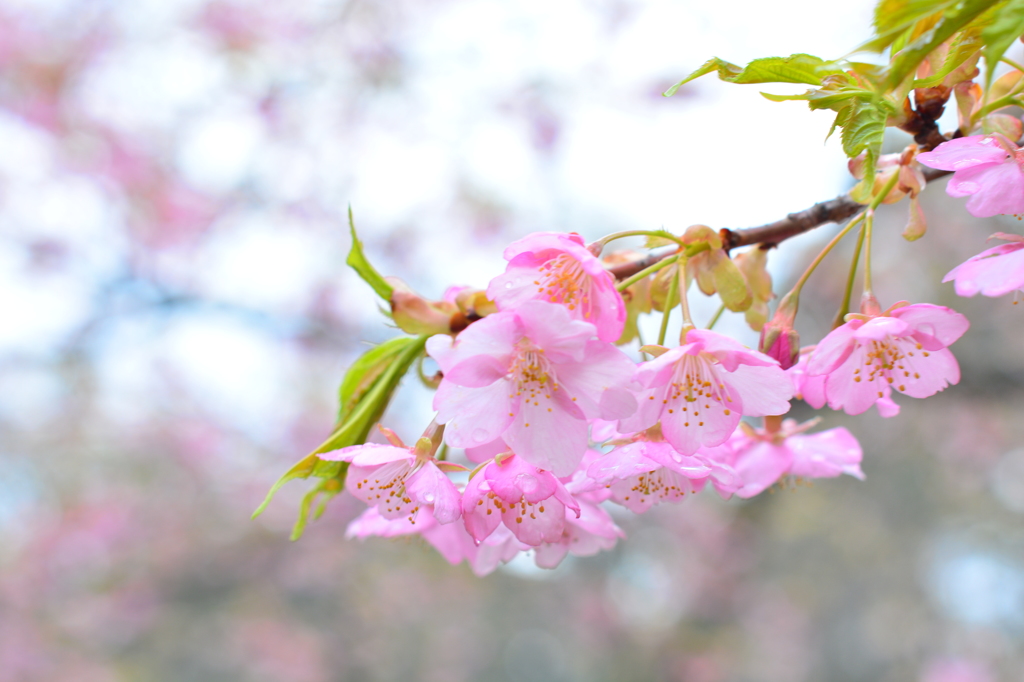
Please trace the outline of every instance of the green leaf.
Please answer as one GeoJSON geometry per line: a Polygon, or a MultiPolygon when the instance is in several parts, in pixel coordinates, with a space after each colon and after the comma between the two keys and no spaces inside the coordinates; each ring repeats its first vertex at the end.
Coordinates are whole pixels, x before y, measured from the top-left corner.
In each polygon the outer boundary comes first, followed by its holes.
{"type": "MultiPolygon", "coordinates": [[[[383,415],[398,384],[422,352],[428,337],[426,335],[402,340],[408,341],[372,384],[361,396],[329,438],[311,453],[297,463],[274,484],[262,503],[253,514],[253,519],[264,511],[277,491],[286,483],[295,479],[305,479],[311,476],[327,479],[343,476],[348,465],[344,462],[323,460],[316,455],[334,450],[363,443],[372,427],[383,415]]],[[[300,521],[305,517],[300,514],[300,521]]]]}
{"type": "Polygon", "coordinates": [[[651,249],[668,246],[678,246],[680,242],[678,237],[665,230],[657,230],[647,236],[645,243],[645,248],[651,249]]]}
{"type": "Polygon", "coordinates": [[[325,478],[318,482],[303,498],[300,504],[299,513],[290,538],[294,542],[302,536],[311,516],[313,521],[319,519],[325,511],[327,503],[344,489],[345,478],[347,474],[348,462],[337,462],[342,465],[338,475],[329,478],[325,478]],[[314,504],[319,496],[323,496],[315,510],[310,514],[314,504]]]}
{"type": "Polygon", "coordinates": [[[367,260],[363,252],[362,245],[357,236],[352,214],[351,207],[349,207],[348,213],[352,242],[352,246],[346,261],[366,283],[370,285],[379,296],[390,304],[391,297],[393,289],[367,260]]]}
{"type": "Polygon", "coordinates": [[[874,23],[876,30],[876,36],[867,42],[856,48],[855,52],[867,51],[880,52],[891,46],[895,52],[902,48],[906,40],[911,38],[915,28],[923,28],[919,24],[923,22],[934,21],[938,15],[961,0],[880,0],[875,9],[874,23]]]}
{"type": "Polygon", "coordinates": [[[263,513],[278,490],[287,482],[297,479],[305,479],[313,475],[323,477],[334,477],[341,468],[342,462],[331,462],[319,459],[316,455],[310,454],[298,462],[275,482],[269,491],[264,500],[252,515],[253,520],[263,513]]]}
{"type": "Polygon", "coordinates": [[[888,87],[896,87],[907,76],[911,74],[930,53],[993,6],[1004,0],[962,0],[943,12],[942,16],[927,30],[894,55],[890,65],[887,81],[888,87]]]}
{"type": "Polygon", "coordinates": [[[959,0],[880,0],[875,8],[874,17],[874,25],[879,36],[902,31],[922,20],[942,11],[955,4],[959,0]]]}
{"type": "Polygon", "coordinates": [[[815,56],[804,54],[795,54],[788,57],[770,57],[753,60],[744,68],[717,58],[713,58],[665,92],[665,96],[672,96],[682,85],[716,70],[720,79],[729,82],[740,84],[769,83],[805,83],[815,85],[820,84],[825,77],[843,72],[836,62],[827,61],[815,56]]]}
{"type": "Polygon", "coordinates": [[[982,30],[981,37],[985,44],[984,55],[986,62],[986,86],[991,84],[996,66],[1014,40],[1024,34],[1024,0],[1011,0],[997,10],[992,22],[982,30]]]}
{"type": "Polygon", "coordinates": [[[355,407],[329,437],[313,451],[314,455],[328,452],[364,442],[369,431],[383,414],[398,384],[422,352],[428,337],[423,335],[415,338],[400,351],[379,377],[364,394],[355,407]]]}
{"type": "MultiPolygon", "coordinates": [[[[978,55],[984,44],[981,35],[981,27],[973,25],[967,29],[958,33],[944,59],[941,67],[931,75],[922,79],[914,79],[912,89],[932,87],[940,84],[952,73],[969,62],[978,55]]],[[[973,72],[973,63],[966,66],[973,72]]],[[[946,85],[954,85],[957,83],[953,82],[946,85]]]]}
{"type": "Polygon", "coordinates": [[[394,360],[398,356],[411,344],[416,342],[415,337],[397,337],[372,348],[365,353],[352,364],[346,373],[339,390],[339,422],[343,420],[355,407],[366,393],[394,360]]]}

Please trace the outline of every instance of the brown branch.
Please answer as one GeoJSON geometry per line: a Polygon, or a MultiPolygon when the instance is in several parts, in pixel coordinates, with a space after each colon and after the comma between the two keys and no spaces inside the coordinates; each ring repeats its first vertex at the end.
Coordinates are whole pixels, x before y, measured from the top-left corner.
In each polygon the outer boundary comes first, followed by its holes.
{"type": "MultiPolygon", "coordinates": [[[[846,194],[828,201],[820,202],[805,210],[790,214],[780,220],[761,226],[733,230],[726,228],[719,230],[726,251],[743,246],[758,244],[763,248],[770,248],[776,246],[784,240],[809,231],[825,224],[840,222],[849,218],[865,207],[854,201],[846,194]]],[[[641,259],[609,268],[609,272],[618,280],[625,279],[674,254],[675,250],[665,253],[653,253],[641,259]]],[[[946,175],[951,172],[927,168],[924,172],[926,181],[930,182],[946,175]]]]}

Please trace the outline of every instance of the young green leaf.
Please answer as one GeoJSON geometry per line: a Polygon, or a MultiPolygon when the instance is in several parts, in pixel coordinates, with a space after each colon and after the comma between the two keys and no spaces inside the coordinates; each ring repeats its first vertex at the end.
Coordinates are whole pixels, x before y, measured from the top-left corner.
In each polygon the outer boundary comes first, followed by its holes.
{"type": "Polygon", "coordinates": [[[351,207],[349,207],[348,215],[352,240],[352,246],[348,256],[346,262],[379,296],[390,304],[391,295],[393,289],[368,261],[363,252],[362,245],[358,238],[354,224],[351,207]]]}
{"type": "Polygon", "coordinates": [[[328,502],[343,490],[348,467],[348,462],[337,462],[342,465],[338,475],[320,480],[303,498],[300,504],[298,516],[290,537],[293,542],[301,537],[310,518],[315,521],[320,518],[325,510],[328,502]],[[318,497],[321,498],[315,510],[311,513],[312,508],[318,497]]]}
{"type": "Polygon", "coordinates": [[[842,69],[834,62],[824,60],[818,57],[806,54],[795,54],[788,57],[770,57],[753,60],[744,68],[717,58],[712,58],[699,68],[667,90],[663,95],[672,96],[682,85],[716,70],[720,79],[729,82],[740,84],[769,83],[806,83],[818,86],[826,76],[842,73],[842,69]]]}
{"type": "Polygon", "coordinates": [[[314,450],[313,454],[324,453],[364,442],[369,431],[383,414],[398,384],[422,352],[428,337],[424,335],[415,338],[393,357],[390,363],[332,434],[319,446],[314,450]]]}
{"type": "Polygon", "coordinates": [[[981,37],[985,44],[984,55],[986,62],[986,86],[991,84],[996,66],[1014,40],[1024,34],[1024,0],[1010,0],[1006,4],[998,8],[992,22],[982,30],[981,37]]]}
{"type": "Polygon", "coordinates": [[[334,450],[363,443],[373,425],[379,421],[400,381],[423,351],[428,336],[403,339],[407,341],[383,371],[362,394],[329,438],[315,450],[297,463],[274,484],[262,503],[253,514],[253,519],[264,511],[277,491],[287,482],[299,478],[305,479],[311,476],[327,479],[343,476],[347,466],[344,462],[321,460],[317,455],[334,450]]]}
{"type": "Polygon", "coordinates": [[[395,358],[411,344],[416,342],[415,337],[397,337],[372,348],[365,353],[352,364],[346,373],[339,390],[339,422],[344,420],[395,358]]]}
{"type": "Polygon", "coordinates": [[[989,9],[1006,0],[962,0],[944,11],[942,15],[935,24],[895,54],[890,64],[887,81],[888,87],[896,87],[904,78],[912,73],[930,53],[989,9]]]}

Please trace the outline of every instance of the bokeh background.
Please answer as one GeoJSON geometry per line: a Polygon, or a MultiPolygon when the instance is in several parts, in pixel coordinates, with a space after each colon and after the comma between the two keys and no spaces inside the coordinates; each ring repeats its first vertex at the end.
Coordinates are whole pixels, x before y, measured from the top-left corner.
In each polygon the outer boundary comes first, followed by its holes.
{"type": "MultiPolygon", "coordinates": [[[[343,528],[361,506],[340,496],[296,544],[287,540],[304,482],[288,484],[258,521],[248,518],[274,480],[329,432],[342,371],[363,349],[390,336],[369,289],[342,265],[349,245],[344,214],[350,204],[372,261],[432,297],[454,283],[482,286],[503,268],[502,246],[533,230],[576,230],[591,239],[619,229],[752,226],[843,192],[851,184],[837,140],[824,144],[829,115],[763,100],[753,88],[700,80],[668,100],[659,93],[713,54],[734,61],[801,51],[837,58],[868,36],[871,7],[865,0],[701,3],[666,0],[293,0],[287,3],[234,0],[0,0],[0,682],[484,680],[527,682],[660,680],[993,682],[1024,679],[1024,387],[1023,313],[1008,300],[961,300],[939,279],[996,231],[1020,231],[1014,219],[974,220],[936,184],[925,192],[931,232],[912,246],[899,239],[907,206],[883,207],[876,256],[882,304],[905,298],[956,306],[974,325],[955,349],[965,376],[960,385],[926,401],[903,400],[899,419],[823,414],[825,427],[846,424],[864,443],[866,481],[827,480],[743,502],[706,495],[638,517],[616,517],[630,537],[611,552],[543,572],[520,560],[481,580],[416,541],[346,541],[343,528]]],[[[835,310],[847,261],[832,255],[804,298],[799,327],[808,342],[820,338],[835,310]]],[[[429,418],[429,394],[409,381],[387,419],[404,437],[415,437],[429,418]]],[[[834,229],[791,240],[769,258],[781,290],[834,229]]],[[[729,315],[721,327],[754,341],[729,315]]],[[[709,316],[714,304],[697,302],[697,316],[709,316]]]]}

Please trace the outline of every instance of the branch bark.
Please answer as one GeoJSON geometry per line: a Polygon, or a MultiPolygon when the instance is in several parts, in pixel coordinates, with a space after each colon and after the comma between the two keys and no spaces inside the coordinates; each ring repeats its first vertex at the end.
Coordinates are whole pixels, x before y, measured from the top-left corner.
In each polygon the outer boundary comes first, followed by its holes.
{"type": "MultiPolygon", "coordinates": [[[[855,214],[865,206],[854,201],[847,195],[842,195],[831,200],[820,202],[805,210],[789,214],[783,219],[761,226],[737,229],[721,228],[720,233],[726,251],[743,246],[758,244],[763,248],[772,248],[785,240],[829,223],[842,222],[855,214]]],[[[609,268],[609,272],[618,280],[627,278],[677,252],[673,250],[668,252],[653,253],[641,259],[609,268]]],[[[928,183],[951,173],[948,170],[924,169],[924,174],[928,183]]]]}

